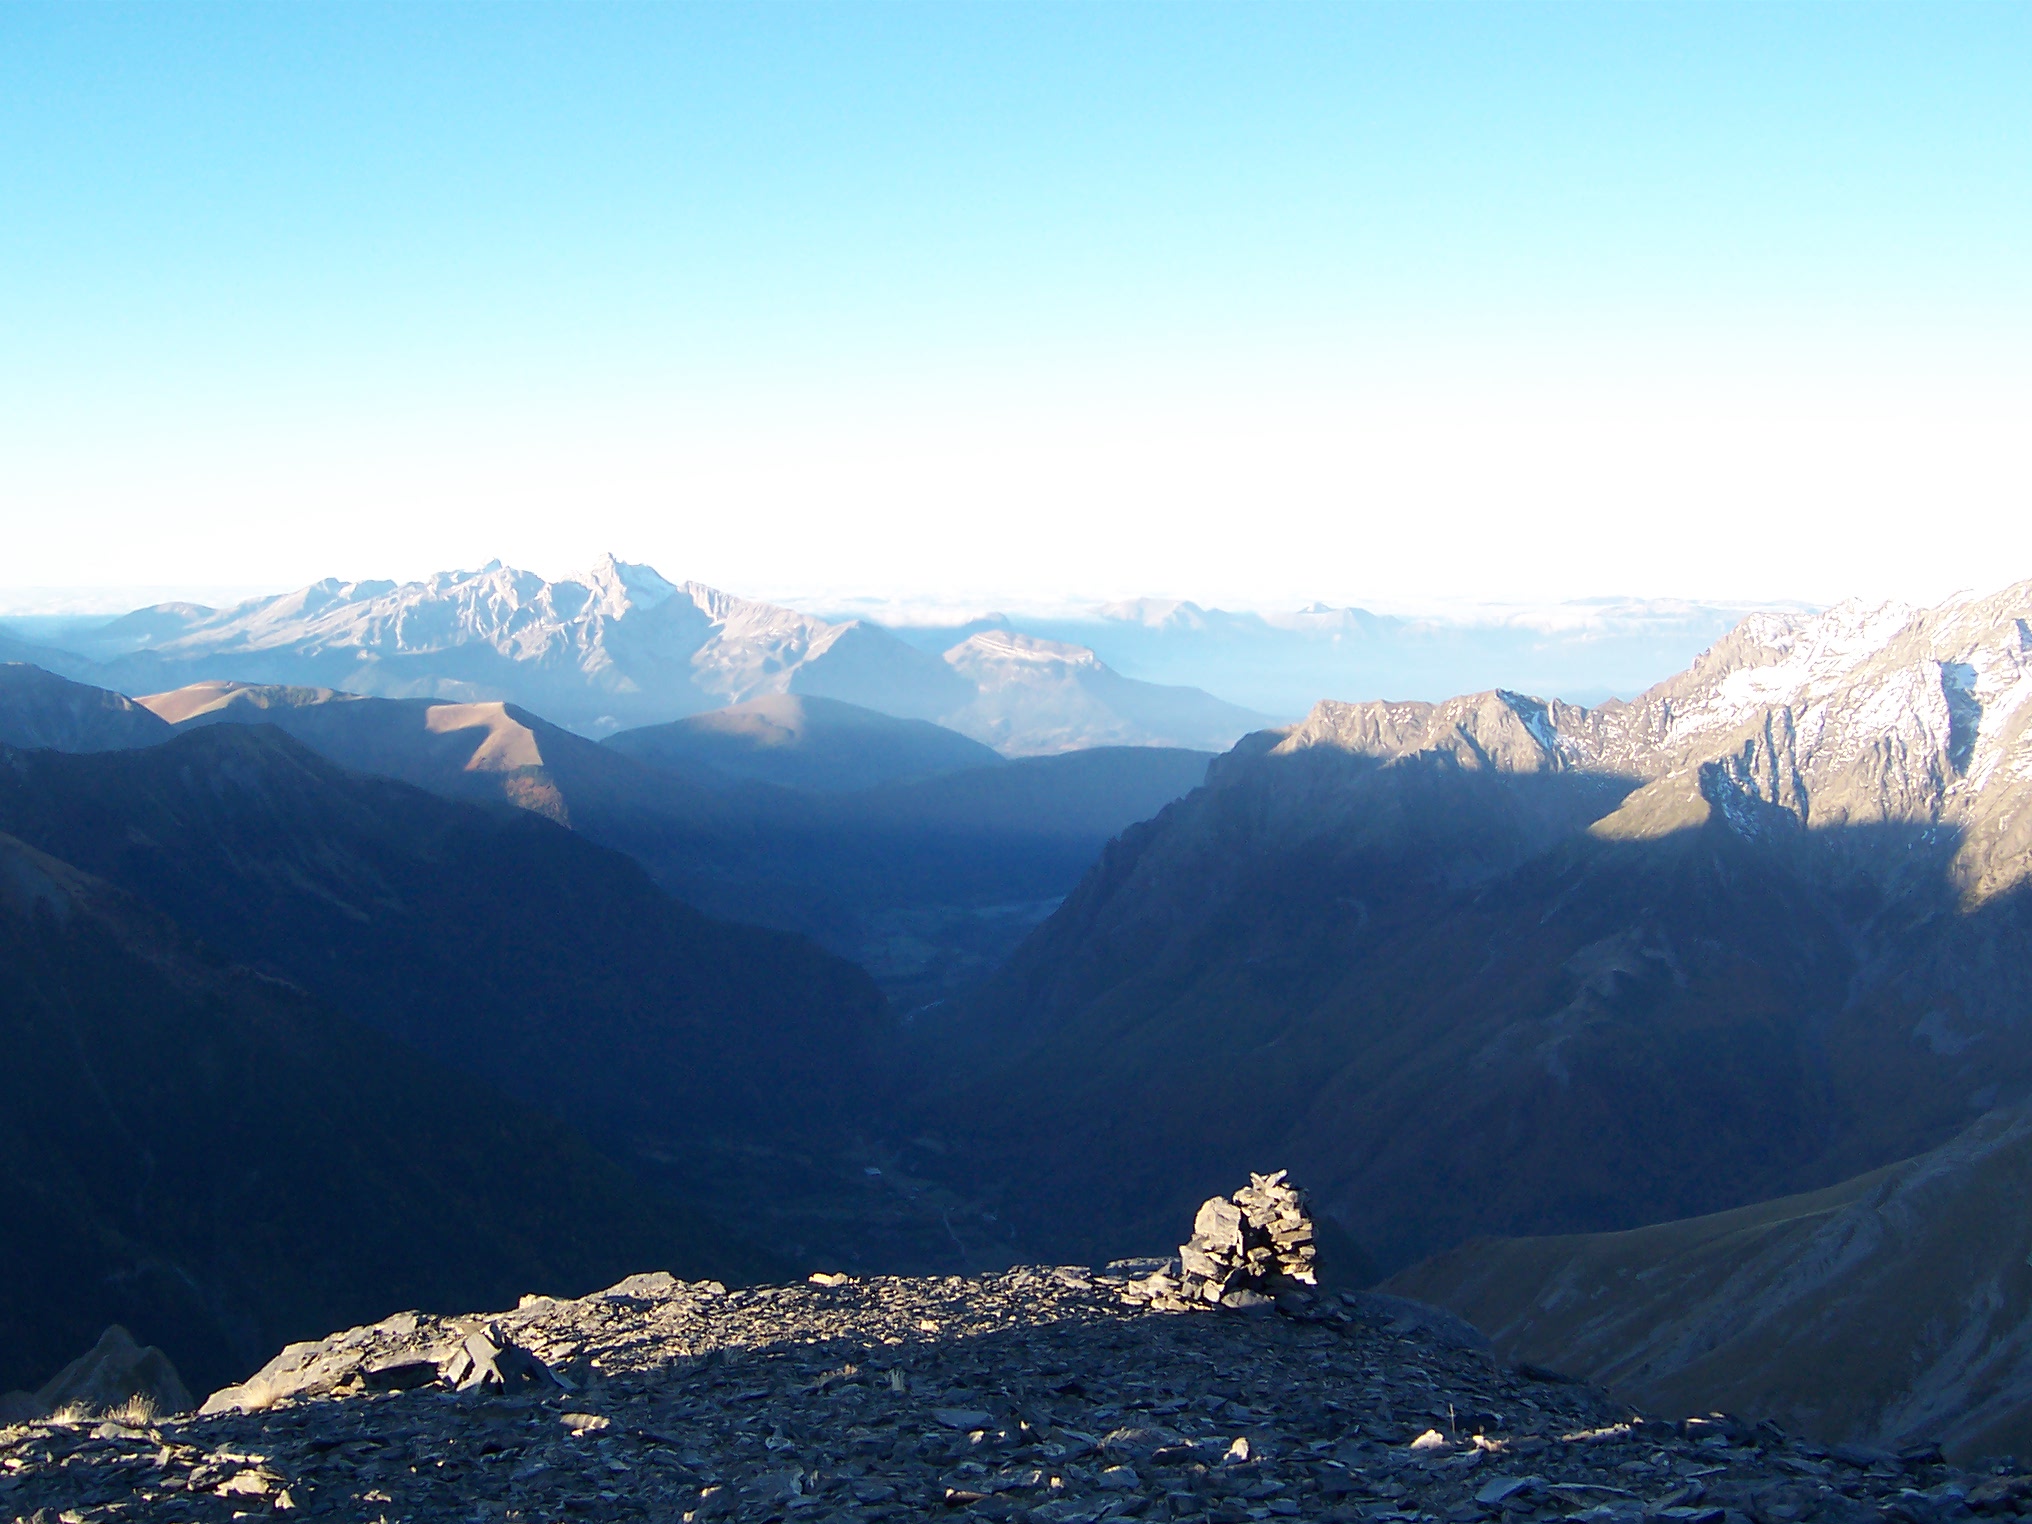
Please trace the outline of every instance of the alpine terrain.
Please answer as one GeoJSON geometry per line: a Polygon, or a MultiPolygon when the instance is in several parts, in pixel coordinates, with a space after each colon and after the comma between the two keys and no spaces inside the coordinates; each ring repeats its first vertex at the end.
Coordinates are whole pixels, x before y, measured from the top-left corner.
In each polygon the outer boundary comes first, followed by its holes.
{"type": "Polygon", "coordinates": [[[1587,709],[1501,691],[1429,703],[1320,703],[1302,724],[1252,737],[1216,763],[1205,786],[1110,846],[1067,902],[937,1037],[947,1078],[923,1117],[944,1147],[1007,1182],[1001,1198],[1022,1232],[1067,1257],[1127,1252],[1214,1181],[1267,1154],[1288,1159],[1385,1273],[1479,1235],[1597,1232],[1698,1215],[1832,1184],[1943,1143],[1991,1107],[2023,1099],[2032,1080],[2032,932],[2026,878],[2032,863],[2032,583],[1931,608],[1843,606],[1818,616],[1754,616],[1685,671],[1632,701],[1587,709]],[[1043,1206],[1025,1188],[1037,1176],[1082,1178],[1078,1195],[1043,1206]],[[1118,1160],[1100,1176],[1077,1161],[1118,1160]]]}
{"type": "Polygon", "coordinates": [[[1934,1517],[2016,1518],[2032,1494],[2032,1477],[1958,1471],[1931,1445],[1896,1454],[1833,1449],[1727,1415],[1645,1416],[1602,1390],[1548,1371],[1496,1364],[1472,1328],[1402,1298],[1293,1288],[1249,1311],[1158,1309],[1143,1263],[1101,1270],[1037,1266],[966,1278],[861,1278],[821,1271],[803,1283],[739,1290],[647,1272],[575,1301],[533,1295],[499,1314],[403,1313],[283,1350],[246,1381],[212,1393],[195,1416],[48,1417],[0,1432],[0,1498],[33,1516],[223,1520],[257,1511],[443,1522],[475,1519],[716,1520],[971,1518],[1085,1524],[1114,1519],[1406,1521],[1546,1518],[1617,1524],[1763,1518],[1882,1524],[1934,1517]]]}
{"type": "Polygon", "coordinates": [[[339,765],[412,783],[449,799],[529,810],[636,859],[667,892],[716,916],[802,933],[871,970],[903,1011],[914,1010],[978,983],[1069,890],[1106,841],[1201,782],[1209,754],[1162,747],[1102,747],[1011,761],[955,732],[834,701],[779,696],[593,742],[512,704],[376,698],[324,689],[209,681],[141,699],[141,706],[186,731],[224,724],[273,725],[339,765]]]}
{"type": "MultiPolygon", "coordinates": [[[[1,1348],[24,1391],[76,1390],[152,1360],[114,1321],[203,1373],[247,1375],[259,1348],[411,1301],[445,1307],[584,1289],[625,1254],[638,1275],[605,1297],[459,1320],[412,1314],[277,1357],[258,1401],[221,1397],[198,1427],[151,1431],[148,1493],[391,1502],[403,1488],[345,1447],[394,1444],[355,1397],[446,1459],[475,1447],[455,1504],[629,1512],[629,1497],[702,1517],[815,1507],[885,1518],[930,1502],[998,1517],[1493,1516],[1521,1511],[1776,1524],[1932,1524],[2020,1507],[2025,1489],[1942,1470],[2025,1442],[2027,1240],[2017,1223],[2032,1089],[2032,583],[1940,605],[1756,616],[1638,699],[1586,707],[1499,689],[1436,703],[1320,701],[1300,724],[1252,733],[1226,752],[1079,743],[1150,700],[1074,647],[980,629],[936,657],[975,696],[929,720],[787,685],[594,739],[510,698],[274,682],[263,658],[136,699],[27,667],[5,668],[0,824],[11,845],[17,1215],[47,1248],[21,1284],[62,1316],[1,1348]],[[1320,1214],[1253,1244],[1207,1193],[1271,1160],[1290,1161],[1320,1214]],[[936,1397],[930,1438],[887,1438],[917,1420],[882,1396],[835,1446],[807,1403],[862,1396],[874,1369],[889,1395],[936,1397]],[[368,1189],[388,1192],[391,1229],[283,1266],[274,1245],[311,1244],[368,1189]],[[493,1175],[434,1128],[475,1113],[512,1132],[493,1175]],[[1162,1253],[1191,1221],[1178,1261],[1124,1261],[1107,1277],[1000,1267],[1162,1253]],[[1216,1392],[1158,1374],[1181,1360],[1256,1372],[1216,1392]],[[221,1147],[263,1161],[260,1175],[201,1176],[190,1161],[221,1147]],[[647,1468],[632,1493],[579,1485],[584,1440],[613,1477],[647,1468]],[[823,1269],[814,1289],[723,1290],[786,1266],[823,1269]],[[894,1356],[909,1327],[991,1342],[894,1356]],[[772,1365],[774,1345],[824,1348],[818,1371],[772,1365]],[[327,1119],[353,1105],[368,1119],[344,1150],[327,1119]],[[1639,1442],[1609,1480],[1588,1447],[1639,1442]],[[260,1472],[223,1459],[257,1443],[282,1460],[260,1472]],[[1643,1413],[1748,1413],[1653,1429],[1643,1413]],[[1310,1286],[1313,1245],[1349,1298],[1310,1286]],[[722,1393],[703,1371],[767,1371],[722,1393]],[[552,1414],[540,1437],[491,1414],[552,1414]]],[[[45,1413],[14,1470],[53,1508],[92,1506],[108,1485],[45,1413]]],[[[211,623],[204,612],[155,611],[147,641],[211,623]]],[[[152,645],[104,662],[172,671],[152,645]]],[[[110,1429],[105,1463],[142,1475],[110,1429]]]]}

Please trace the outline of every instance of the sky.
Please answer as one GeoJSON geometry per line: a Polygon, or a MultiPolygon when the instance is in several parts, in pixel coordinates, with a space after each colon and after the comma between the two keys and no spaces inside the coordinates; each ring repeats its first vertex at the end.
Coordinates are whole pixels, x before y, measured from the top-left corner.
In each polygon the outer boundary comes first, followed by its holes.
{"type": "Polygon", "coordinates": [[[285,588],[328,575],[411,577],[497,558],[557,576],[610,552],[752,596],[1050,603],[1151,594],[1233,606],[1671,596],[1719,600],[1926,598],[2032,576],[2032,5],[1329,4],[177,5],[0,5],[0,605],[84,590],[285,588]]]}

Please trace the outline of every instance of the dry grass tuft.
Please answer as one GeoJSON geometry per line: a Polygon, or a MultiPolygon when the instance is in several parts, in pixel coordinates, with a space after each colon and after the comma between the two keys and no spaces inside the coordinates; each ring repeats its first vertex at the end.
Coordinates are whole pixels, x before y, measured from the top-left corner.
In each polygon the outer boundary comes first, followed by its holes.
{"type": "Polygon", "coordinates": [[[131,1427],[147,1427],[158,1417],[158,1401],[152,1394],[141,1393],[131,1396],[123,1402],[105,1411],[103,1417],[131,1427]]]}

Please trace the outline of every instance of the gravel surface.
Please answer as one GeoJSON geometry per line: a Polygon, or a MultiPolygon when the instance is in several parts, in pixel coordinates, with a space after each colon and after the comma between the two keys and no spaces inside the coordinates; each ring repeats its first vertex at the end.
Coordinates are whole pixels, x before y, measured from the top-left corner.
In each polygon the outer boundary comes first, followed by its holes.
{"type": "Polygon", "coordinates": [[[1930,1456],[1824,1452],[1762,1425],[1647,1421],[1602,1391],[1544,1373],[1502,1369],[1467,1336],[1383,1298],[1320,1296],[1247,1312],[1162,1312],[1137,1301],[1126,1277],[1035,1267],[970,1279],[818,1278],[808,1284],[730,1292],[652,1274],[576,1301],[537,1299],[494,1317],[443,1318],[412,1313],[286,1351],[249,1384],[214,1396],[205,1412],[143,1425],[88,1418],[0,1428],[0,1520],[218,1520],[275,1513],[365,1521],[994,1519],[1076,1524],[1099,1519],[1469,1521],[1713,1524],[1935,1524],[2032,1508],[2026,1479],[1955,1473],[1930,1456]],[[452,1390],[477,1333],[525,1382],[452,1390]],[[513,1351],[545,1361],[559,1385],[513,1351]]]}

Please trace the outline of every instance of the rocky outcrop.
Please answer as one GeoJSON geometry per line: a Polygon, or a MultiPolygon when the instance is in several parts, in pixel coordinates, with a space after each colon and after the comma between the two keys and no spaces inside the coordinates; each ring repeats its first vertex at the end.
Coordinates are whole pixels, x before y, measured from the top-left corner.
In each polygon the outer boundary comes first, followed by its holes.
{"type": "Polygon", "coordinates": [[[1766,1425],[1714,1415],[1672,1422],[1640,1415],[1589,1384],[1503,1367],[1355,1298],[1327,1297],[1303,1316],[1167,1315],[1125,1300],[1123,1276],[1073,1267],[1028,1267],[971,1279],[858,1279],[838,1274],[744,1292],[644,1275],[575,1302],[537,1298],[487,1319],[405,1315],[289,1355],[292,1369],[324,1374],[249,1411],[215,1399],[207,1415],[145,1423],[48,1422],[0,1430],[0,1518],[115,1517],[226,1518],[250,1510],[442,1524],[479,1518],[699,1521],[976,1519],[1005,1524],[1091,1524],[1114,1519],[1384,1521],[1574,1519],[1596,1524],[1724,1524],[1731,1519],[1829,1524],[2011,1517],[2025,1497],[2019,1481],[1954,1472],[1924,1449],[1902,1456],[1824,1451],[1766,1425]],[[439,1357],[489,1328],[560,1374],[554,1390],[455,1389],[439,1357]]]}
{"type": "Polygon", "coordinates": [[[69,1364],[35,1393],[11,1392],[0,1396],[0,1423],[30,1421],[59,1411],[89,1417],[119,1411],[150,1416],[186,1413],[194,1404],[173,1364],[159,1348],[138,1346],[125,1327],[109,1326],[91,1350],[69,1364]]]}
{"type": "MultiPolygon", "coordinates": [[[[504,1394],[559,1391],[569,1389],[540,1357],[514,1343],[495,1319],[445,1320],[407,1311],[373,1325],[353,1329],[324,1340],[291,1344],[244,1382],[213,1392],[200,1411],[205,1414],[262,1411],[288,1399],[321,1397],[339,1393],[411,1390],[440,1383],[451,1390],[504,1394]]],[[[678,1284],[667,1273],[629,1278],[606,1294],[615,1297],[646,1286],[666,1290],[678,1284]]]]}

